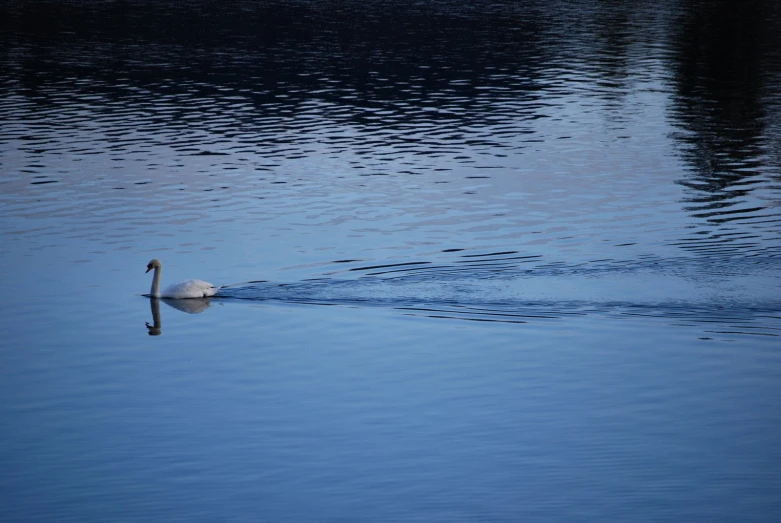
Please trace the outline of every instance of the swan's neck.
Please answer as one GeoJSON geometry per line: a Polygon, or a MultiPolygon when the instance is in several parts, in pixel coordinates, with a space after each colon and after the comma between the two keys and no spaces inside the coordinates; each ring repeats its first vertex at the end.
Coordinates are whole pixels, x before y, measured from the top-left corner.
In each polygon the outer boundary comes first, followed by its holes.
{"type": "Polygon", "coordinates": [[[161,267],[155,267],[154,272],[152,284],[150,292],[150,295],[156,298],[160,298],[160,287],[161,271],[161,267]]]}

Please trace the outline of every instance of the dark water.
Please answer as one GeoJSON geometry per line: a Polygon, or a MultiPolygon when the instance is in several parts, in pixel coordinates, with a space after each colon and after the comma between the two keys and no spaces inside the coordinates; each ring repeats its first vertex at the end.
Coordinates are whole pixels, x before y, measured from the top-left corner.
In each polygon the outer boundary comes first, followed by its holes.
{"type": "Polygon", "coordinates": [[[781,518],[781,379],[781,9],[777,2],[388,2],[338,0],[249,2],[0,2],[0,281],[7,297],[0,305],[0,521],[777,521],[781,518]],[[163,285],[194,276],[226,286],[211,300],[147,300],[146,263],[155,256],[164,260],[163,285]]]}

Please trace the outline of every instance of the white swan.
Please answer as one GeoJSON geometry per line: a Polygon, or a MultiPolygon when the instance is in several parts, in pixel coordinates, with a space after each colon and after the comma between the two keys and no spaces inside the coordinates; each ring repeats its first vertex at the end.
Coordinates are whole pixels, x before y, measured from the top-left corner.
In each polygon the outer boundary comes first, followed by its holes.
{"type": "Polygon", "coordinates": [[[217,293],[218,288],[212,284],[201,280],[196,279],[188,280],[168,286],[160,293],[160,284],[162,263],[157,259],[153,259],[148,263],[146,273],[154,269],[153,281],[151,287],[150,296],[156,298],[184,299],[189,298],[201,298],[213,296],[217,293]]]}

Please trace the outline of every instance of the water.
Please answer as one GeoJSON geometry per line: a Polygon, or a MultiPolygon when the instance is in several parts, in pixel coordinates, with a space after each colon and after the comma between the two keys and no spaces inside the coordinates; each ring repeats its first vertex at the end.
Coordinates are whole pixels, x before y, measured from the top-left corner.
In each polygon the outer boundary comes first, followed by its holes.
{"type": "Polygon", "coordinates": [[[775,3],[704,2],[337,2],[138,3],[0,2],[0,280],[6,295],[0,309],[0,421],[0,521],[606,521],[777,521],[781,516],[780,389],[781,281],[781,23],[775,3]],[[148,300],[147,262],[155,256],[164,260],[163,284],[196,277],[225,286],[214,300],[148,300]]]}

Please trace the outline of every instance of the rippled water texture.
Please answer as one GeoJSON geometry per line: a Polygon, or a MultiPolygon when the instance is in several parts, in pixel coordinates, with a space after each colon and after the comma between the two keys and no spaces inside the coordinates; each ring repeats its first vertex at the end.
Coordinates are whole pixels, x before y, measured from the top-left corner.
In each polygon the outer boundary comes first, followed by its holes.
{"type": "Polygon", "coordinates": [[[777,2],[312,1],[220,2],[0,2],[0,281],[8,298],[0,306],[3,436],[0,519],[99,521],[228,519],[319,521],[619,521],[641,514],[651,521],[778,521],[781,457],[778,453],[781,301],[781,10],[777,2]],[[216,299],[184,303],[141,299],[151,283],[143,268],[155,256],[164,260],[164,284],[195,276],[224,286],[216,299]]]}

